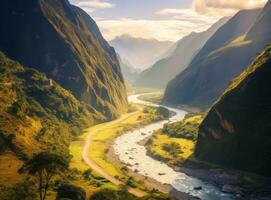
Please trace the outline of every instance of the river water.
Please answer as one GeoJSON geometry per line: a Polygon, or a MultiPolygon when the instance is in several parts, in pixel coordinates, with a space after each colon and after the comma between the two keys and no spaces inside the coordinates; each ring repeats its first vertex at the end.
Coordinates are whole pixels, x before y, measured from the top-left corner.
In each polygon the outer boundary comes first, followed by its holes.
{"type": "MultiPolygon", "coordinates": [[[[164,163],[153,159],[146,154],[146,148],[138,143],[143,140],[152,135],[155,130],[162,128],[164,124],[169,123],[177,122],[183,119],[187,113],[182,110],[165,106],[163,106],[176,114],[168,120],[157,122],[133,131],[129,131],[116,139],[113,147],[115,152],[119,157],[122,162],[126,163],[131,170],[136,171],[140,174],[151,178],[163,184],[169,184],[173,186],[178,191],[187,193],[193,196],[199,197],[203,200],[230,200],[234,199],[231,195],[221,192],[219,188],[211,184],[189,176],[183,173],[174,171],[174,170],[164,163]],[[195,190],[194,187],[202,187],[202,190],[195,190]]],[[[129,96],[129,102],[141,104],[154,106],[156,107],[161,105],[159,105],[137,99],[141,94],[129,96]]]]}

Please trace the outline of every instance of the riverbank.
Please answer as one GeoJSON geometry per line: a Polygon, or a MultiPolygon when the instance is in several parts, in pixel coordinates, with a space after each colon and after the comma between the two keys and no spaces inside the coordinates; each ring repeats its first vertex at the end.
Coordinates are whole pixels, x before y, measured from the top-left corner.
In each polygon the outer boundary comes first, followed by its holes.
{"type": "Polygon", "coordinates": [[[84,134],[71,144],[71,152],[73,156],[71,166],[78,169],[82,170],[86,170],[89,168],[94,169],[92,170],[100,176],[105,178],[114,184],[118,186],[128,184],[136,185],[135,186],[141,190],[130,187],[129,191],[133,194],[137,196],[143,196],[145,191],[147,192],[154,188],[146,188],[143,181],[131,178],[123,167],[117,163],[112,162],[107,158],[110,158],[109,151],[110,148],[113,144],[114,139],[129,130],[139,128],[150,123],[164,119],[164,111],[158,108],[153,108],[148,106],[140,105],[133,105],[133,109],[131,109],[131,113],[129,113],[114,121],[102,124],[97,125],[86,130],[84,134]]]}

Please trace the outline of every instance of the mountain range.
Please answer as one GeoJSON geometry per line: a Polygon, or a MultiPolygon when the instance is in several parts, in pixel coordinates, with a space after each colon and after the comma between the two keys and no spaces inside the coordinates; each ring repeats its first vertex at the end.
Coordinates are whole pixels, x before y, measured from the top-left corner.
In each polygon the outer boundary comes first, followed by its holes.
{"type": "Polygon", "coordinates": [[[151,88],[163,89],[167,86],[168,82],[174,78],[178,74],[184,70],[189,65],[191,61],[207,41],[207,40],[229,19],[225,17],[220,20],[212,26],[207,30],[203,32],[199,33],[194,32],[187,36],[183,38],[174,45],[174,49],[169,52],[167,56],[156,62],[154,65],[140,73],[139,77],[134,84],[135,86],[151,88]],[[160,75],[163,74],[163,76],[160,75]]]}
{"type": "Polygon", "coordinates": [[[243,70],[247,68],[258,52],[262,50],[271,40],[270,27],[268,24],[270,21],[270,1],[264,9],[244,10],[240,11],[234,16],[211,37],[192,61],[188,68],[182,72],[177,76],[168,84],[163,101],[168,103],[177,104],[183,104],[204,109],[210,107],[228,85],[232,79],[240,74],[243,70]],[[262,29],[256,28],[260,26],[267,26],[262,29]]]}
{"type": "Polygon", "coordinates": [[[136,38],[129,35],[120,35],[122,36],[117,36],[116,38],[109,42],[115,49],[117,53],[121,56],[121,58],[128,61],[134,67],[142,70],[147,68],[160,59],[160,56],[164,56],[163,55],[173,44],[173,42],[165,41],[159,41],[155,39],[150,39],[136,38]]]}

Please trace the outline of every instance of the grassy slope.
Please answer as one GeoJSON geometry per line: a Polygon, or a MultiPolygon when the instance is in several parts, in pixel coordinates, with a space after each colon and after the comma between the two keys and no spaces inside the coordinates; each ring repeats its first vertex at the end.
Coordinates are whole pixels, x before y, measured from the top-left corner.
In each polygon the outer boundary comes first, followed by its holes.
{"type": "MultiPolygon", "coordinates": [[[[147,143],[147,147],[149,155],[159,160],[162,160],[173,166],[179,166],[189,159],[193,154],[197,136],[198,127],[202,120],[203,116],[204,115],[199,114],[195,115],[188,116],[182,121],[171,124],[166,125],[161,129],[154,133],[147,143]],[[175,143],[181,150],[175,154],[170,151],[164,149],[164,146],[173,143],[175,143]]],[[[171,151],[177,150],[176,148],[171,151]]]]}
{"type": "Polygon", "coordinates": [[[161,103],[163,96],[163,92],[158,92],[156,93],[143,95],[138,98],[141,100],[142,100],[158,104],[161,103]]]}
{"type": "Polygon", "coordinates": [[[127,99],[126,90],[118,61],[114,49],[110,47],[100,32],[98,27],[93,19],[85,12],[81,9],[70,4],[68,0],[31,0],[24,2],[17,0],[12,0],[5,3],[1,8],[0,17],[0,21],[3,27],[4,27],[0,33],[0,42],[1,50],[11,58],[29,67],[34,68],[43,73],[54,80],[64,88],[70,91],[78,100],[86,102],[91,107],[104,115],[108,120],[116,117],[126,111],[127,107],[127,99]]]}
{"type": "Polygon", "coordinates": [[[7,58],[4,54],[0,53],[0,142],[1,144],[0,159],[6,159],[7,163],[0,163],[1,173],[9,172],[10,179],[4,176],[0,176],[0,185],[7,185],[20,180],[17,170],[26,159],[30,158],[33,154],[43,150],[52,151],[63,155],[69,158],[69,144],[71,139],[80,133],[80,129],[91,125],[101,119],[99,115],[85,105],[76,100],[69,92],[55,83],[50,87],[49,82],[46,76],[32,69],[24,68],[19,64],[7,58]]]}

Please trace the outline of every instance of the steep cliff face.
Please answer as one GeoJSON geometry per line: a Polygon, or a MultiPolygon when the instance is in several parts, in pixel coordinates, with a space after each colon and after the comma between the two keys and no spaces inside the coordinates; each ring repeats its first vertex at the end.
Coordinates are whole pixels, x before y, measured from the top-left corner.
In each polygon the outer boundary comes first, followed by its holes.
{"type": "MultiPolygon", "coordinates": [[[[210,107],[228,85],[230,80],[239,75],[248,66],[259,51],[263,49],[270,39],[270,34],[265,37],[260,37],[260,35],[252,40],[246,36],[246,33],[250,31],[254,32],[254,28],[257,24],[256,20],[262,9],[258,10],[245,10],[238,13],[233,17],[212,36],[197,55],[192,61],[188,68],[178,75],[168,85],[165,93],[164,102],[176,104],[185,104],[196,107],[205,108],[210,107]]],[[[268,15],[264,16],[266,23],[270,19],[268,15]]],[[[267,6],[262,12],[270,11],[267,6]]],[[[269,33],[271,31],[270,25],[268,26],[269,33]]]]}
{"type": "Polygon", "coordinates": [[[270,133],[271,127],[271,66],[271,45],[269,45],[256,59],[250,67],[242,73],[239,77],[235,79],[227,90],[210,111],[199,128],[199,135],[195,153],[198,158],[230,167],[254,172],[266,175],[271,177],[271,152],[270,148],[271,144],[271,137],[270,133]]]}
{"type": "Polygon", "coordinates": [[[184,70],[189,65],[191,61],[197,54],[203,46],[208,40],[217,30],[219,28],[224,24],[225,24],[228,18],[223,18],[216,23],[207,30],[203,32],[197,33],[192,33],[178,41],[175,46],[175,50],[168,56],[158,61],[153,65],[149,68],[141,72],[137,80],[134,85],[136,86],[145,87],[151,88],[164,89],[170,80],[171,80],[178,74],[184,70]]]}
{"type": "Polygon", "coordinates": [[[42,72],[46,73],[48,77],[53,79],[65,88],[71,91],[75,95],[77,99],[84,101],[110,119],[119,115],[126,109],[127,102],[125,85],[114,49],[109,46],[102,36],[95,22],[81,9],[73,6],[66,0],[35,0],[23,1],[17,0],[7,1],[2,2],[0,17],[0,21],[2,25],[2,29],[0,33],[0,49],[10,57],[20,62],[24,65],[32,67],[42,72]]]}

